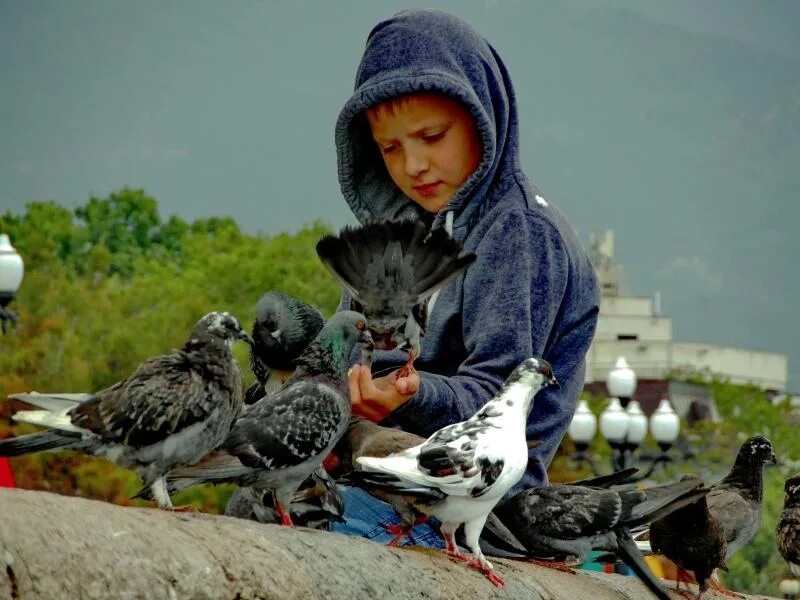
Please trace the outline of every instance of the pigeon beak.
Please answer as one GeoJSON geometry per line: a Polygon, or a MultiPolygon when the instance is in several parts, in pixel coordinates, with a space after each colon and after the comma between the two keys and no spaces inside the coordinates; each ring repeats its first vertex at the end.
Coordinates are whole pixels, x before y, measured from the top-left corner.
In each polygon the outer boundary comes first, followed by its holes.
{"type": "Polygon", "coordinates": [[[358,339],[359,343],[369,346],[370,348],[374,348],[375,344],[372,336],[368,329],[361,330],[358,339]]]}
{"type": "Polygon", "coordinates": [[[773,465],[777,465],[776,466],[780,464],[776,456],[773,451],[770,457],[770,461],[773,465]]]}
{"type": "Polygon", "coordinates": [[[252,337],[245,332],[243,331],[239,333],[238,339],[239,339],[246,342],[249,346],[253,347],[255,342],[254,341],[252,337]]]}
{"type": "Polygon", "coordinates": [[[547,382],[550,387],[559,388],[560,388],[560,384],[557,379],[553,375],[547,382]]]}

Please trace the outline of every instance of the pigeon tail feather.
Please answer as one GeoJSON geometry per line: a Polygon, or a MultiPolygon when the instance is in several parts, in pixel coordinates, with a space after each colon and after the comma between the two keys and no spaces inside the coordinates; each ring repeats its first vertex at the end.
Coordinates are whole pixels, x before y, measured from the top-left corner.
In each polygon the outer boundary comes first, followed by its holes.
{"type": "Polygon", "coordinates": [[[619,557],[628,565],[651,592],[660,600],[670,600],[670,596],[656,578],[645,562],[634,541],[627,530],[623,530],[616,533],[618,543],[616,551],[619,557]]]}
{"type": "Polygon", "coordinates": [[[52,393],[46,394],[33,391],[26,393],[20,393],[9,395],[9,399],[21,401],[52,412],[56,412],[70,408],[92,397],[91,393],[52,393]]]}
{"type": "MultiPolygon", "coordinates": [[[[698,480],[687,480],[655,487],[643,490],[647,498],[633,506],[629,517],[624,520],[627,527],[635,527],[663,517],[680,508],[693,503],[706,495],[710,489],[701,487],[703,483],[698,480]]],[[[639,494],[641,491],[636,491],[631,494],[639,494]]],[[[624,495],[628,492],[620,492],[624,495]]]]}
{"type": "Polygon", "coordinates": [[[21,436],[0,440],[0,456],[9,457],[13,457],[46,450],[59,449],[57,448],[70,449],[80,445],[81,437],[79,434],[68,433],[53,429],[21,436]]]}
{"type": "Polygon", "coordinates": [[[31,410],[29,411],[19,411],[12,416],[13,420],[26,423],[50,428],[65,431],[82,434],[89,433],[85,430],[77,427],[72,423],[71,418],[67,413],[67,409],[56,412],[52,412],[49,410],[31,410]]]}
{"type": "Polygon", "coordinates": [[[379,280],[393,279],[399,275],[407,280],[402,283],[409,287],[405,290],[418,301],[430,295],[455,277],[476,259],[474,253],[458,257],[463,247],[442,230],[429,231],[418,221],[408,220],[370,224],[355,228],[344,228],[338,237],[331,235],[323,237],[317,244],[317,254],[326,266],[354,297],[358,301],[363,303],[363,294],[368,293],[373,278],[377,276],[379,280]],[[382,269],[376,259],[382,261],[382,269]]]}

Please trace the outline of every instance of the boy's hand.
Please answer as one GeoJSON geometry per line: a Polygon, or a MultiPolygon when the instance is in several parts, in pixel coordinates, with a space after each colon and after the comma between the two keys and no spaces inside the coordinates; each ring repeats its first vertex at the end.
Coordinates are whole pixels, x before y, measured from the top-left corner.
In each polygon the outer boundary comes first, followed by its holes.
{"type": "Polygon", "coordinates": [[[386,376],[373,379],[369,367],[357,364],[350,370],[349,377],[350,394],[353,413],[375,422],[380,422],[410,399],[419,390],[419,375],[415,372],[410,373],[407,377],[397,377],[397,370],[386,376]]]}

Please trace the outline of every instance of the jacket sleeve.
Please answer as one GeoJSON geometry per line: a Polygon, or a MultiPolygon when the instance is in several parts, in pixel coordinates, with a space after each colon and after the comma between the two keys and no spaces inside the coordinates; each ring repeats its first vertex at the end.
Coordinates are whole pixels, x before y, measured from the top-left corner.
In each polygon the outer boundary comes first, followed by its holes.
{"type": "MultiPolygon", "coordinates": [[[[392,414],[392,419],[405,429],[427,435],[448,424],[466,419],[493,397],[505,379],[516,366],[529,356],[546,357],[556,335],[555,327],[568,283],[569,257],[560,233],[546,218],[534,212],[510,211],[498,218],[489,228],[476,249],[477,260],[464,275],[462,305],[462,333],[467,355],[454,376],[447,377],[420,371],[421,383],[419,393],[392,414]]],[[[547,414],[557,407],[542,406],[538,395],[532,414],[547,414]]],[[[561,438],[545,442],[544,456],[553,454],[561,438]]],[[[558,377],[558,366],[554,365],[558,377]]]]}

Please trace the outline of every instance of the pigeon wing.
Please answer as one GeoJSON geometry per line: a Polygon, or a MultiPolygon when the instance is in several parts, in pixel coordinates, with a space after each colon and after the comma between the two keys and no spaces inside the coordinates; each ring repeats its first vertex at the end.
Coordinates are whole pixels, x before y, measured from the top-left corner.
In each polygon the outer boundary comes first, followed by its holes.
{"type": "Polygon", "coordinates": [[[236,422],[225,444],[225,450],[238,457],[245,466],[273,470],[295,466],[317,457],[329,447],[343,431],[349,415],[345,413],[345,407],[350,405],[343,401],[341,392],[330,385],[312,380],[305,380],[289,384],[274,394],[251,406],[236,422]]]}
{"type": "Polygon", "coordinates": [[[71,409],[69,414],[74,425],[91,431],[106,441],[117,442],[137,447],[151,445],[195,423],[202,421],[219,408],[220,400],[202,377],[192,369],[190,364],[180,352],[144,361],[130,377],[96,394],[88,400],[71,409]]]}
{"type": "Polygon", "coordinates": [[[728,547],[728,555],[732,554],[741,544],[736,544],[736,540],[747,539],[754,534],[760,523],[760,512],[756,506],[736,491],[725,486],[713,487],[707,496],[708,509],[711,514],[718,522],[722,528],[728,547]]]}
{"type": "Polygon", "coordinates": [[[513,523],[512,530],[517,531],[523,543],[528,535],[548,537],[558,539],[575,539],[592,535],[612,529],[619,521],[622,511],[622,503],[618,493],[609,490],[585,488],[577,486],[557,485],[543,488],[532,488],[521,492],[496,509],[499,516],[507,523],[513,523]]]}

